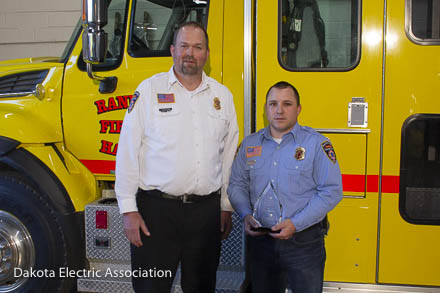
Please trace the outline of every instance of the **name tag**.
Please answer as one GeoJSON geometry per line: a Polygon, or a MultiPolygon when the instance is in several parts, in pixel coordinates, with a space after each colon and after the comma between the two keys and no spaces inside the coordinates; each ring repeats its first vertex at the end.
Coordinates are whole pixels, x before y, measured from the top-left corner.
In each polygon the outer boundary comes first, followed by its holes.
{"type": "Polygon", "coordinates": [[[172,110],[171,106],[170,108],[159,108],[159,110],[160,112],[164,113],[172,111],[172,110]]]}

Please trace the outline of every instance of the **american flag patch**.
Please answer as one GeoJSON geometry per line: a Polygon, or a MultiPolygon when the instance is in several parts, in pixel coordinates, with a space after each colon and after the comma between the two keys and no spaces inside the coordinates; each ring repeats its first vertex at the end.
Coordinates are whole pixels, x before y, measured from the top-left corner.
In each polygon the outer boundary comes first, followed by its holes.
{"type": "Polygon", "coordinates": [[[248,158],[257,156],[261,156],[262,150],[262,146],[255,146],[253,147],[247,147],[246,150],[246,157],[248,158]]]}
{"type": "Polygon", "coordinates": [[[174,94],[157,94],[158,102],[159,103],[174,103],[175,101],[174,94]]]}

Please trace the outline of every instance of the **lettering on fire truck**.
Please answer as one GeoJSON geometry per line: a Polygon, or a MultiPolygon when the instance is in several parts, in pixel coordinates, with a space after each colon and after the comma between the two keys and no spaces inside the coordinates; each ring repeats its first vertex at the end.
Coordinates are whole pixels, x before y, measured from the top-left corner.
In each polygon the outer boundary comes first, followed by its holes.
{"type": "Polygon", "coordinates": [[[107,101],[107,105],[105,99],[101,99],[94,102],[96,106],[98,111],[97,113],[98,115],[104,113],[116,110],[127,109],[129,105],[130,100],[132,97],[132,95],[124,95],[126,96],[109,97],[107,101]]]}
{"type": "Polygon", "coordinates": [[[121,130],[123,120],[100,120],[99,122],[101,126],[101,128],[100,133],[103,134],[107,133],[114,134],[119,134],[121,130]]]}
{"type": "MultiPolygon", "coordinates": [[[[132,95],[125,95],[123,96],[109,97],[107,100],[103,99],[98,100],[94,102],[94,103],[97,108],[97,115],[112,111],[119,110],[123,110],[128,108],[130,100],[132,97],[132,95]]],[[[119,134],[121,130],[122,126],[123,120],[99,120],[100,126],[100,134],[119,134]]],[[[110,141],[105,140],[101,140],[101,147],[98,152],[114,156],[116,156],[118,144],[110,141]]]]}
{"type": "Polygon", "coordinates": [[[101,148],[99,151],[99,152],[110,155],[116,156],[118,145],[118,143],[115,143],[104,140],[101,140],[101,148]]]}

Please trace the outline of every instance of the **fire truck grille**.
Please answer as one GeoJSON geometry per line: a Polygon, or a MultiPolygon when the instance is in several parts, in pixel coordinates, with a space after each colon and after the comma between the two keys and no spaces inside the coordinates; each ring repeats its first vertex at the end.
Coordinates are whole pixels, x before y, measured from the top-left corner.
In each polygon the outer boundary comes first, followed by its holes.
{"type": "Polygon", "coordinates": [[[40,70],[38,71],[33,71],[20,73],[16,74],[8,75],[4,77],[0,77],[0,94],[16,94],[23,93],[23,96],[32,93],[35,89],[37,84],[42,83],[48,73],[48,70],[40,70]]]}

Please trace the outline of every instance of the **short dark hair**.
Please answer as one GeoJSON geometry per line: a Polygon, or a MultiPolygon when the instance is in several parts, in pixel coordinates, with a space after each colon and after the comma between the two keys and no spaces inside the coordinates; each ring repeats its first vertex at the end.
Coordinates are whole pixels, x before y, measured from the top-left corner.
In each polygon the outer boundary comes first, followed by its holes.
{"type": "Polygon", "coordinates": [[[183,27],[185,27],[189,26],[194,28],[198,28],[202,30],[204,34],[206,42],[206,46],[209,51],[209,38],[206,30],[204,26],[198,22],[194,21],[187,21],[189,22],[184,22],[182,23],[175,29],[173,39],[173,46],[177,45],[176,44],[176,40],[179,32],[183,27]]]}
{"type": "Polygon", "coordinates": [[[291,84],[288,82],[284,81],[280,81],[271,86],[267,92],[266,97],[266,102],[267,104],[267,99],[270,91],[274,88],[280,89],[291,88],[293,91],[294,92],[298,107],[300,104],[300,96],[297,89],[291,84]]]}

